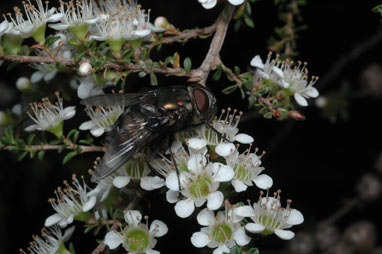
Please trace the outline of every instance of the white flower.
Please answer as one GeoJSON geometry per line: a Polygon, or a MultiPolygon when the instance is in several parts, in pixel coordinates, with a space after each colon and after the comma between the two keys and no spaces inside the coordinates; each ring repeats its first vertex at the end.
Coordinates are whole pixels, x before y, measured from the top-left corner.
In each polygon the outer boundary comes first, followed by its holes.
{"type": "Polygon", "coordinates": [[[191,240],[192,243],[195,247],[200,248],[207,246],[210,248],[216,248],[213,252],[213,254],[221,254],[226,252],[229,253],[230,249],[236,244],[240,246],[246,245],[250,242],[250,238],[245,234],[244,226],[243,228],[239,223],[240,219],[234,218],[232,210],[224,212],[218,212],[215,218],[214,212],[205,208],[198,214],[197,219],[198,223],[203,226],[207,226],[202,228],[200,232],[193,233],[191,240]]]}
{"type": "MultiPolygon", "coordinates": [[[[217,0],[198,0],[202,5],[205,9],[209,9],[213,8],[217,4],[217,0]]],[[[245,1],[243,0],[229,0],[227,1],[233,5],[240,5],[245,1]]]]}
{"type": "Polygon", "coordinates": [[[157,241],[156,241],[155,237],[160,237],[164,235],[168,232],[168,228],[166,224],[159,220],[154,220],[149,227],[147,221],[145,224],[141,222],[142,216],[140,212],[135,210],[130,210],[125,213],[124,217],[127,225],[122,232],[110,231],[106,234],[104,242],[110,249],[114,249],[121,245],[122,245],[125,250],[132,254],[145,254],[143,253],[152,254],[156,254],[160,252],[152,249],[155,247],[157,241]]]}
{"type": "MultiPolygon", "coordinates": [[[[206,140],[208,145],[216,146],[227,142],[227,140],[231,142],[237,141],[243,144],[249,144],[254,141],[252,137],[246,134],[238,134],[239,130],[237,127],[240,121],[240,119],[243,113],[239,112],[235,109],[228,108],[227,110],[223,110],[219,117],[214,119],[211,123],[211,126],[221,134],[218,134],[213,130],[205,125],[204,125],[197,129],[197,137],[206,140]]],[[[233,147],[231,145],[221,149],[226,152],[227,148],[232,148],[233,147]]]]}
{"type": "MultiPolygon", "coordinates": [[[[23,16],[20,9],[16,7],[14,8],[15,14],[15,19],[9,14],[8,16],[11,22],[8,27],[6,33],[23,38],[27,38],[33,36],[37,42],[42,43],[45,41],[45,31],[47,22],[56,22],[62,18],[62,14],[55,13],[55,8],[51,8],[49,9],[47,5],[44,7],[42,0],[36,0],[37,8],[28,1],[23,3],[26,16],[25,20],[23,16]]],[[[4,24],[2,28],[6,27],[4,24]]]]}
{"type": "Polygon", "coordinates": [[[65,186],[63,189],[59,187],[55,192],[57,199],[53,198],[49,200],[53,208],[57,212],[45,219],[45,226],[49,227],[58,224],[61,228],[65,227],[70,224],[75,220],[86,221],[89,217],[86,213],[94,207],[96,203],[96,196],[89,196],[88,193],[89,188],[83,180],[83,185],[78,181],[75,175],[73,175],[72,180],[73,186],[69,185],[66,181],[64,182],[65,186]]]}
{"type": "Polygon", "coordinates": [[[63,100],[58,95],[56,92],[57,100],[56,104],[52,104],[47,98],[43,98],[42,103],[34,103],[30,105],[33,113],[27,112],[30,118],[36,123],[25,128],[25,131],[29,131],[28,132],[36,130],[44,131],[48,131],[54,134],[60,138],[63,134],[63,121],[71,118],[75,115],[76,111],[74,106],[63,108],[63,100]]]}
{"type": "Polygon", "coordinates": [[[270,188],[273,184],[272,178],[265,174],[261,174],[264,168],[259,167],[261,163],[260,157],[255,154],[257,153],[252,153],[248,150],[240,155],[236,149],[233,153],[226,157],[225,157],[227,164],[233,168],[235,174],[232,181],[232,184],[236,192],[241,192],[246,190],[248,186],[253,186],[252,182],[258,187],[262,189],[266,189],[270,188]]]}
{"type": "Polygon", "coordinates": [[[246,224],[245,229],[253,233],[261,233],[264,235],[275,233],[278,237],[284,240],[289,240],[293,238],[295,234],[289,230],[284,230],[296,225],[300,224],[305,220],[301,212],[295,209],[290,208],[291,199],[287,201],[287,207],[285,208],[281,207],[280,198],[280,190],[271,197],[267,196],[262,198],[263,193],[262,191],[258,202],[253,204],[253,207],[249,206],[242,206],[235,209],[235,213],[240,216],[245,217],[250,217],[254,223],[250,223],[246,224]]]}
{"type": "Polygon", "coordinates": [[[60,0],[60,7],[57,9],[62,16],[59,23],[50,25],[48,26],[56,30],[64,30],[68,29],[76,37],[80,40],[84,40],[89,30],[89,25],[95,24],[100,18],[96,16],[93,7],[93,1],[83,0],[78,0],[74,5],[73,1],[67,2],[60,0]]]}
{"type": "Polygon", "coordinates": [[[89,130],[93,136],[98,137],[102,135],[106,131],[110,131],[112,126],[123,112],[124,110],[124,106],[104,107],[98,107],[94,108],[88,105],[85,110],[87,114],[91,120],[83,123],[79,126],[79,130],[89,130]]]}
{"type": "Polygon", "coordinates": [[[50,81],[51,80],[56,76],[57,72],[57,70],[55,66],[50,64],[32,64],[32,67],[37,70],[37,71],[33,73],[31,77],[31,81],[32,83],[36,83],[42,80],[42,79],[46,82],[50,81]]]}
{"type": "Polygon", "coordinates": [[[147,164],[146,160],[146,156],[142,153],[137,153],[128,161],[116,172],[116,176],[113,180],[113,185],[118,188],[122,188],[126,186],[131,180],[140,180],[140,185],[142,189],[149,191],[157,189],[162,187],[165,185],[165,181],[161,178],[157,176],[148,176],[151,171],[147,164]]]}
{"type": "MultiPolygon", "coordinates": [[[[73,233],[75,228],[74,225],[65,231],[63,236],[61,230],[58,226],[53,226],[46,229],[44,227],[42,230],[42,237],[37,236],[33,236],[33,240],[28,248],[29,254],[47,254],[68,253],[68,250],[64,247],[64,242],[68,241],[73,233]]],[[[25,251],[21,250],[21,254],[27,254],[25,251]]]]}
{"type": "Polygon", "coordinates": [[[319,93],[313,86],[317,81],[319,77],[313,76],[309,82],[308,77],[308,72],[306,66],[307,63],[297,62],[297,66],[291,61],[287,60],[282,62],[277,54],[275,59],[271,60],[272,53],[270,52],[265,63],[263,63],[259,55],[256,55],[251,61],[251,66],[256,67],[256,75],[258,79],[257,81],[261,82],[264,80],[268,80],[277,84],[283,88],[289,91],[293,94],[296,101],[300,106],[307,106],[308,104],[306,100],[311,97],[314,98],[318,97],[319,93]]]}
{"type": "MultiPolygon", "coordinates": [[[[196,207],[201,207],[207,200],[207,207],[212,210],[216,210],[221,207],[224,197],[222,192],[218,191],[219,183],[222,182],[226,182],[231,180],[234,174],[232,168],[226,165],[219,163],[210,163],[206,166],[201,168],[202,169],[193,170],[189,168],[190,172],[180,172],[180,182],[182,187],[180,192],[185,198],[185,199],[178,201],[175,206],[175,211],[178,216],[182,218],[185,218],[191,215],[196,207]]],[[[172,204],[175,200],[172,198],[176,197],[178,192],[169,190],[167,194],[167,200],[172,204]]]]}
{"type": "Polygon", "coordinates": [[[84,62],[80,64],[78,71],[79,75],[83,76],[87,76],[91,74],[92,73],[92,69],[93,69],[90,63],[88,62],[84,62]]]}

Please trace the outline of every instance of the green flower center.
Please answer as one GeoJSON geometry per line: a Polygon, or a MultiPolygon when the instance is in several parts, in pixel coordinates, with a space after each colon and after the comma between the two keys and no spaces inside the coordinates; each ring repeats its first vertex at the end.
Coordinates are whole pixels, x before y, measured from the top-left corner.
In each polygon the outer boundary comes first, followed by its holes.
{"type": "Polygon", "coordinates": [[[77,39],[81,40],[85,39],[85,38],[87,34],[89,29],[89,25],[87,24],[83,24],[81,25],[73,26],[68,28],[68,29],[77,39]]]}
{"type": "Polygon", "coordinates": [[[267,228],[261,233],[264,235],[268,235],[273,233],[275,228],[276,230],[280,224],[276,219],[272,218],[269,217],[265,215],[261,215],[259,218],[260,225],[261,224],[263,225],[267,228]]]}
{"type": "Polygon", "coordinates": [[[112,39],[106,40],[106,41],[110,47],[111,50],[115,53],[120,53],[120,52],[122,48],[122,47],[126,41],[124,38],[119,38],[121,39],[112,39]]]}
{"type": "Polygon", "coordinates": [[[39,27],[32,33],[32,37],[33,37],[35,41],[41,44],[43,44],[45,42],[45,38],[46,24],[44,24],[39,27]]]}
{"type": "Polygon", "coordinates": [[[235,178],[240,179],[238,180],[246,181],[250,180],[250,174],[246,167],[242,165],[235,165],[234,168],[235,178]]]}
{"type": "Polygon", "coordinates": [[[129,177],[130,177],[133,179],[139,179],[144,176],[146,166],[144,161],[140,159],[134,159],[134,158],[127,162],[125,169],[129,177]]]}
{"type": "Polygon", "coordinates": [[[218,224],[213,227],[212,233],[213,239],[219,243],[225,243],[231,239],[233,231],[232,230],[230,226],[224,223],[220,224],[218,224]]]}
{"type": "Polygon", "coordinates": [[[63,125],[64,121],[60,121],[60,123],[47,129],[47,131],[55,135],[59,138],[63,136],[63,125]]]}
{"type": "Polygon", "coordinates": [[[193,197],[198,198],[206,197],[210,192],[210,188],[212,184],[212,181],[209,177],[205,176],[199,176],[196,180],[192,181],[190,185],[190,192],[193,197]]]}
{"type": "Polygon", "coordinates": [[[143,251],[149,247],[149,237],[148,233],[144,230],[137,228],[135,228],[128,232],[128,233],[126,237],[126,246],[129,252],[138,252],[143,251]]]}

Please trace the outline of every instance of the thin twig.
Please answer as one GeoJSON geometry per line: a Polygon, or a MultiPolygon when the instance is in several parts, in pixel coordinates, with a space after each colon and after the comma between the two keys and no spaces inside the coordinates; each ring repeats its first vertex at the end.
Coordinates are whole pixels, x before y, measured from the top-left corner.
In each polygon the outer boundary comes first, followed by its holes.
{"type": "Polygon", "coordinates": [[[208,77],[209,73],[215,66],[219,60],[217,60],[225,38],[229,23],[232,17],[235,7],[229,4],[223,10],[216,21],[217,27],[208,52],[203,62],[199,68],[192,74],[199,79],[192,78],[188,80],[192,81],[196,81],[201,84],[205,86],[206,81],[208,77]]]}
{"type": "MultiPolygon", "coordinates": [[[[80,149],[80,153],[95,152],[106,152],[106,148],[102,146],[88,146],[78,145],[72,144],[74,145],[69,145],[65,146],[65,149],[70,150],[75,150],[80,149]]],[[[57,150],[62,149],[62,145],[32,145],[34,146],[29,146],[25,148],[25,151],[31,151],[50,150],[57,150]]],[[[4,150],[11,150],[17,146],[9,145],[2,148],[4,150]]]]}

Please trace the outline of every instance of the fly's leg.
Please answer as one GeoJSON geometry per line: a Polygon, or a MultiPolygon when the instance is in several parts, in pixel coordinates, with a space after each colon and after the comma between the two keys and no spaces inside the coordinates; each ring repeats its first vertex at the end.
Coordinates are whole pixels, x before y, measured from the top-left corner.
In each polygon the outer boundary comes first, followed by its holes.
{"type": "Polygon", "coordinates": [[[220,138],[229,143],[231,143],[233,142],[229,140],[224,136],[226,135],[223,135],[213,127],[210,123],[206,123],[206,127],[210,128],[211,130],[217,134],[220,138]]]}

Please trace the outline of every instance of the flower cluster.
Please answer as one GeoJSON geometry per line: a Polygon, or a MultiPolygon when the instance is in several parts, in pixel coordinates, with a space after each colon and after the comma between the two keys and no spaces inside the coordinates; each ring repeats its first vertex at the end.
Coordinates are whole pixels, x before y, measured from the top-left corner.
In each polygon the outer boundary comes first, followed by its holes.
{"type": "Polygon", "coordinates": [[[258,54],[251,60],[250,65],[256,68],[256,78],[255,83],[260,83],[265,84],[268,82],[274,83],[282,88],[286,95],[293,95],[297,103],[301,106],[307,106],[308,104],[306,99],[318,97],[319,93],[313,86],[319,78],[314,75],[309,81],[308,75],[308,71],[306,67],[307,63],[303,63],[298,61],[296,66],[291,60],[281,61],[278,54],[275,59],[271,59],[272,53],[270,52],[265,63],[262,60],[258,54]]]}

